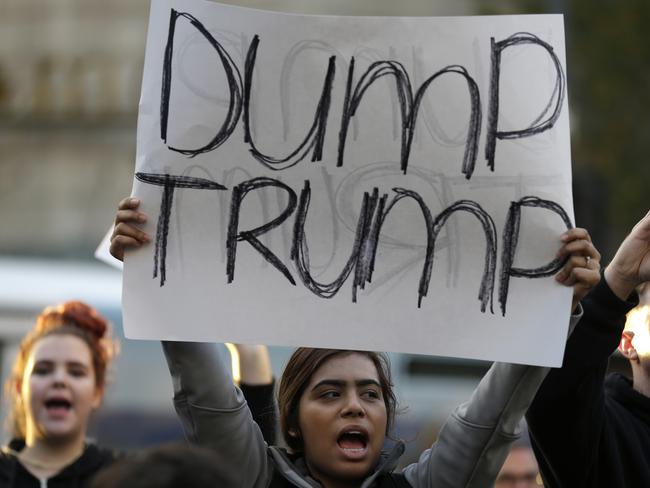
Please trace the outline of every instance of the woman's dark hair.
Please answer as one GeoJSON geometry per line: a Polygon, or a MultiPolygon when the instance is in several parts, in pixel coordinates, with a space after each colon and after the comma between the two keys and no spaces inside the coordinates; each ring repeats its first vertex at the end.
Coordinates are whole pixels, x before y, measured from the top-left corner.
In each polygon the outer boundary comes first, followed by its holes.
{"type": "Polygon", "coordinates": [[[278,392],[278,402],[281,432],[289,448],[294,452],[301,452],[303,448],[301,437],[294,434],[298,431],[299,407],[299,402],[314,373],[325,363],[336,356],[354,353],[362,355],[371,360],[376,368],[386,409],[387,416],[386,435],[390,432],[393,425],[397,403],[392,383],[389,358],[383,353],[365,351],[353,351],[334,349],[298,348],[291,356],[282,375],[278,392]]]}
{"type": "Polygon", "coordinates": [[[24,406],[15,388],[23,379],[28,359],[34,344],[42,338],[53,335],[71,335],[79,338],[85,342],[90,351],[93,363],[96,388],[103,390],[105,385],[107,368],[115,352],[115,344],[107,334],[108,322],[93,308],[79,301],[69,301],[59,305],[47,307],[37,318],[34,326],[25,336],[20,344],[18,354],[14,363],[11,376],[5,386],[7,397],[11,399],[9,422],[13,437],[23,438],[25,434],[25,413],[24,406]]]}

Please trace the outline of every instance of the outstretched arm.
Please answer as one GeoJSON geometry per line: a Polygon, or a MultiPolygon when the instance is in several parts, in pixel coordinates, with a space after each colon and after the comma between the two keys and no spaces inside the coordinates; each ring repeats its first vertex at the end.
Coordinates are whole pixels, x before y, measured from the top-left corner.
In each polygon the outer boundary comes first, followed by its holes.
{"type": "Polygon", "coordinates": [[[636,296],[632,292],[637,285],[650,279],[650,212],[636,225],[620,246],[614,258],[604,271],[604,280],[582,300],[584,316],[568,341],[562,368],[552,370],[543,383],[527,415],[531,437],[545,482],[550,486],[568,486],[589,484],[588,473],[593,473],[605,417],[605,401],[604,382],[609,357],[618,346],[625,323],[625,315],[636,303],[636,296]]]}
{"type": "Polygon", "coordinates": [[[623,241],[612,261],[605,270],[604,276],[610,288],[615,295],[622,300],[626,300],[637,286],[644,282],[650,281],[650,211],[634,227],[630,233],[623,241]]]}
{"type": "Polygon", "coordinates": [[[187,439],[191,442],[211,448],[215,453],[214,461],[225,478],[222,486],[230,488],[240,487],[253,488],[261,488],[265,486],[270,466],[266,451],[266,445],[258,425],[253,421],[251,413],[241,391],[234,386],[228,370],[217,356],[214,344],[173,342],[163,342],[163,349],[171,375],[174,389],[174,404],[187,439]]]}
{"type": "MultiPolygon", "coordinates": [[[[501,363],[495,363],[485,375],[473,393],[469,401],[459,406],[446,421],[435,444],[422,454],[418,462],[408,466],[404,472],[412,486],[427,488],[452,487],[456,488],[483,487],[492,486],[502,464],[508,453],[511,443],[519,437],[519,423],[533,399],[539,386],[548,372],[549,368],[501,363]]],[[[574,308],[587,291],[599,282],[600,255],[591,242],[588,233],[583,229],[573,229],[562,236],[563,245],[560,254],[572,256],[556,277],[557,281],[574,288],[574,308]]],[[[580,318],[580,313],[571,317],[570,328],[572,329],[580,318]]]]}

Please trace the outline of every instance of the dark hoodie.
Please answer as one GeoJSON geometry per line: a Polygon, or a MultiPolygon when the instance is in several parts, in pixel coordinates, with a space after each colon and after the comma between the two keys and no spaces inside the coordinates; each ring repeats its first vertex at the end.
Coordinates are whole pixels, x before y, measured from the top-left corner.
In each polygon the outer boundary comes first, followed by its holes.
{"type": "Polygon", "coordinates": [[[80,457],[53,477],[44,480],[40,480],[34,476],[22,465],[11,451],[21,451],[24,447],[24,440],[13,439],[7,449],[3,449],[0,455],[0,487],[5,488],[84,488],[89,487],[94,475],[103,468],[111,464],[117,459],[113,451],[100,448],[92,444],[87,444],[83,453],[80,457]]]}
{"type": "Polygon", "coordinates": [[[551,371],[543,383],[527,415],[531,438],[545,484],[549,488],[579,488],[583,487],[624,488],[650,487],[650,399],[633,389],[631,380],[619,374],[605,376],[609,357],[617,349],[625,321],[625,315],[636,303],[636,296],[626,303],[617,298],[603,279],[583,301],[584,316],[567,343],[563,367],[551,371]]]}

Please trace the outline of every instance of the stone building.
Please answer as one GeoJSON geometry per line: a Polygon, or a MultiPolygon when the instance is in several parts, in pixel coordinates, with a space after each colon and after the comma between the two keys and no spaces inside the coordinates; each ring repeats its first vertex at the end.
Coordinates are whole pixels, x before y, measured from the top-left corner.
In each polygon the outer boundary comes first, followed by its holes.
{"type": "MultiPolygon", "coordinates": [[[[142,0],[0,0],[0,203],[0,254],[60,256],[89,259],[95,246],[111,222],[116,202],[130,191],[134,163],[137,108],[142,70],[149,2],[142,0]]],[[[388,0],[240,0],[230,3],[308,13],[340,13],[370,15],[455,15],[471,13],[471,0],[442,1],[410,0],[401,3],[388,0]]]]}
{"type": "Polygon", "coordinates": [[[86,258],[109,224],[118,197],[129,192],[135,146],[135,123],[146,31],[147,2],[126,0],[103,2],[95,0],[3,0],[0,4],[0,197],[3,203],[0,207],[0,254],[13,254],[72,256],[86,258]]]}

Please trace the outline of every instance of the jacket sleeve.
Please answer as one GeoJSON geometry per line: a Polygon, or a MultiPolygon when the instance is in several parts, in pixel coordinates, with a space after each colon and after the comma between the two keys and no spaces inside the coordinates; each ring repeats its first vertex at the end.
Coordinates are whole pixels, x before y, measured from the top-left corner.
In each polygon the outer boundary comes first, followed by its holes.
{"type": "Polygon", "coordinates": [[[277,419],[276,406],[273,395],[275,384],[275,379],[271,383],[259,385],[251,385],[241,382],[240,388],[250,409],[253,419],[259,426],[265,441],[268,445],[274,445],[276,440],[276,427],[278,423],[277,419]]]}
{"type": "Polygon", "coordinates": [[[212,449],[216,452],[215,461],[223,475],[223,482],[219,485],[228,488],[262,488],[266,486],[271,468],[267,454],[266,445],[259,427],[253,420],[246,402],[240,390],[234,386],[230,373],[219,358],[214,344],[174,342],[163,342],[163,350],[172,377],[175,407],[187,439],[192,442],[212,449]]]}
{"type": "Polygon", "coordinates": [[[596,459],[600,436],[604,425],[605,415],[604,381],[609,357],[618,346],[625,322],[625,314],[638,302],[635,294],[631,300],[623,301],[617,298],[603,279],[583,300],[584,316],[574,332],[568,340],[562,368],[552,370],[542,384],[538,393],[527,414],[527,420],[533,446],[546,486],[554,487],[567,486],[584,486],[585,473],[589,473],[596,459]]]}
{"type": "MultiPolygon", "coordinates": [[[[520,436],[520,422],[550,368],[502,363],[494,363],[474,391],[469,401],[457,407],[444,424],[435,444],[421,455],[418,461],[406,467],[404,473],[411,486],[418,488],[482,488],[493,486],[496,477],[509,451],[511,443],[520,436]]],[[[582,316],[581,312],[571,317],[569,334],[582,316]]]]}

